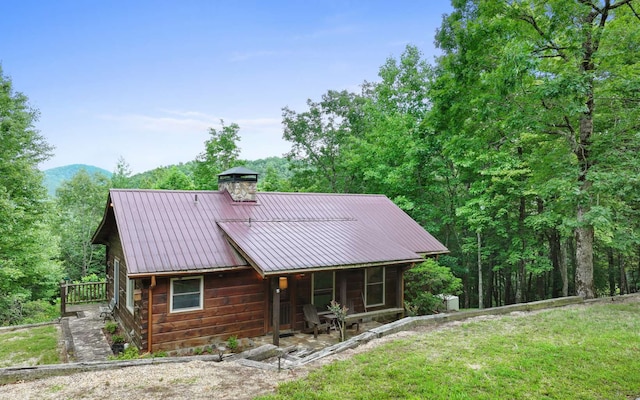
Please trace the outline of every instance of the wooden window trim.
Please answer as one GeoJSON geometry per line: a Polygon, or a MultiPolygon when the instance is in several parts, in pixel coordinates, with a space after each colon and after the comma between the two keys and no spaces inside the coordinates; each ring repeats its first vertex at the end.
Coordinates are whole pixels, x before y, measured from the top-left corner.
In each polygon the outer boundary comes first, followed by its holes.
{"type": "Polygon", "coordinates": [[[126,302],[126,307],[129,312],[133,315],[134,315],[134,296],[135,284],[135,280],[131,279],[128,277],[126,277],[126,296],[125,294],[126,302]]]}
{"type": "Polygon", "coordinates": [[[172,278],[170,279],[169,312],[172,313],[178,313],[194,311],[202,310],[204,305],[204,278],[201,274],[200,276],[185,277],[177,278],[172,278]],[[194,280],[198,278],[200,282],[199,295],[199,306],[180,309],[174,309],[173,300],[174,302],[174,282],[177,281],[194,280]]]}
{"type": "MultiPolygon", "coordinates": [[[[311,304],[316,305],[315,302],[315,274],[319,272],[314,272],[313,274],[312,272],[311,283],[311,304]]],[[[335,277],[336,279],[335,271],[323,271],[326,272],[331,272],[332,274],[332,293],[331,295],[333,300],[335,300],[335,296],[336,286],[335,277]]],[[[318,312],[328,312],[328,310],[321,310],[318,312]]]]}

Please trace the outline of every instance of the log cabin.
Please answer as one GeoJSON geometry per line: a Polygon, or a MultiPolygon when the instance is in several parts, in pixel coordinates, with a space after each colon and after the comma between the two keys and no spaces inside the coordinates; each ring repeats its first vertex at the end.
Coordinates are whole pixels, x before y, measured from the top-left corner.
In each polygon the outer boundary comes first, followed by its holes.
{"type": "Polygon", "coordinates": [[[148,352],[177,351],[224,342],[230,337],[247,338],[273,334],[275,345],[283,332],[305,330],[303,306],[312,303],[321,314],[332,300],[352,307],[352,312],[375,316],[403,314],[404,272],[427,257],[449,252],[443,245],[384,195],[256,192],[258,174],[243,167],[237,167],[218,174],[218,191],[193,191],[110,189],[103,218],[91,241],[106,246],[106,267],[109,298],[115,301],[115,316],[132,342],[148,352]]]}

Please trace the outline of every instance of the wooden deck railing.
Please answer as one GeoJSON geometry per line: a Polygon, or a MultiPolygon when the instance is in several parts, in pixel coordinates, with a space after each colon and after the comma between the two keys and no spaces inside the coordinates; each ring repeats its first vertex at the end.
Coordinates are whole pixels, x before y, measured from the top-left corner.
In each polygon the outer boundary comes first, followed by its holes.
{"type": "Polygon", "coordinates": [[[106,282],[69,283],[62,282],[60,285],[61,309],[61,315],[66,317],[66,305],[72,305],[105,302],[107,301],[107,291],[106,282]]]}

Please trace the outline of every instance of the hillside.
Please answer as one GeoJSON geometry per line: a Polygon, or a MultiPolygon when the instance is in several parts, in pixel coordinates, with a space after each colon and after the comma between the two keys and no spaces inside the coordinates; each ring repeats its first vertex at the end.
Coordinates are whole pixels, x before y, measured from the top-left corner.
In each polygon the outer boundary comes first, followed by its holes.
{"type": "Polygon", "coordinates": [[[47,189],[48,193],[51,197],[55,196],[56,189],[61,185],[63,181],[69,180],[78,172],[83,169],[88,173],[92,175],[98,173],[106,176],[107,177],[111,177],[112,173],[96,166],[81,164],[73,164],[60,167],[48,169],[43,171],[44,175],[45,175],[44,184],[47,189]]]}

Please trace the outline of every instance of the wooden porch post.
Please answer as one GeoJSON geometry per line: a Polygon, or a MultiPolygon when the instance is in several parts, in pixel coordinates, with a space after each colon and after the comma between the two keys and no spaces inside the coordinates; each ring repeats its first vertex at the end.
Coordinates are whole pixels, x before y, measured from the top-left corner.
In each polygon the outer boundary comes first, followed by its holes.
{"type": "Polygon", "coordinates": [[[61,300],[60,305],[61,317],[65,317],[66,315],[66,284],[64,280],[62,280],[59,285],[60,287],[60,294],[61,300]]]}
{"type": "Polygon", "coordinates": [[[272,309],[273,321],[273,343],[275,346],[279,346],[280,326],[280,288],[276,287],[274,292],[272,309]]]}
{"type": "Polygon", "coordinates": [[[396,279],[396,307],[400,307],[404,308],[404,275],[402,267],[397,267],[396,272],[397,276],[396,279]]]}

